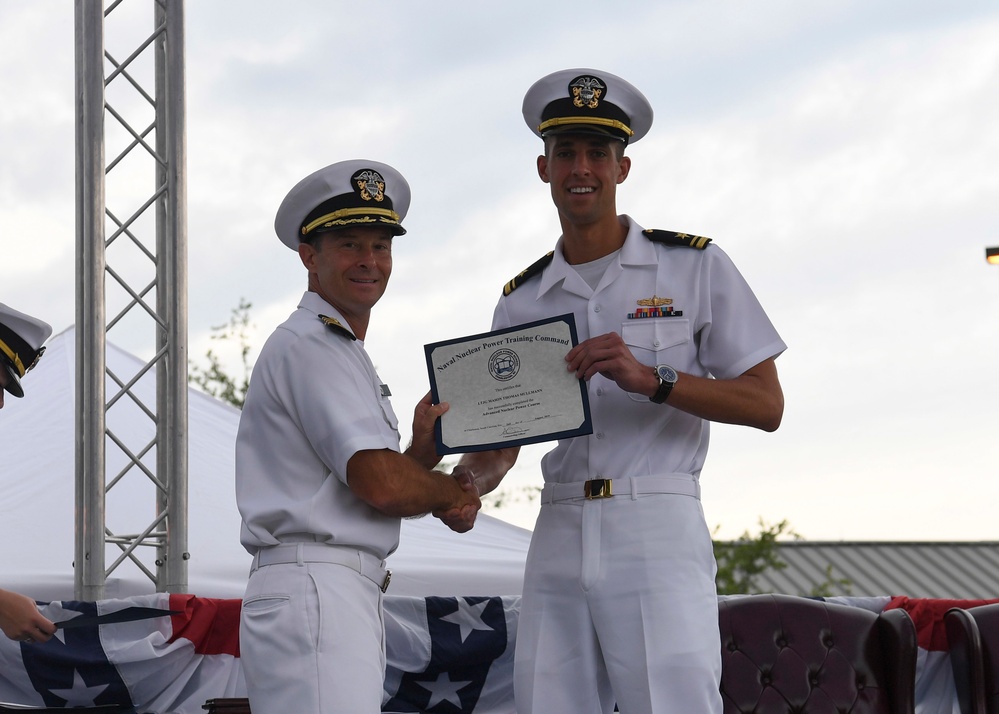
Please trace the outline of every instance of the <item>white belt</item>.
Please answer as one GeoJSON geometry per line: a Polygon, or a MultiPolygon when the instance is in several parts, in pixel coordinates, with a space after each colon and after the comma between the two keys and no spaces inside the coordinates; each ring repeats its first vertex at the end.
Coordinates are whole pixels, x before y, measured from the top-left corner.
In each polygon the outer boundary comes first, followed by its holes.
{"type": "Polygon", "coordinates": [[[699,499],[700,495],[699,481],[689,474],[666,474],[636,477],[628,477],[616,479],[594,479],[583,482],[549,483],[542,488],[541,503],[546,504],[568,501],[618,497],[637,499],[638,495],[661,494],[669,494],[684,495],[699,499]]]}
{"type": "Polygon", "coordinates": [[[254,554],[250,573],[261,567],[278,564],[330,563],[348,567],[372,581],[383,593],[387,590],[391,577],[391,571],[386,568],[384,562],[372,554],[354,548],[315,542],[299,542],[263,547],[254,554]]]}

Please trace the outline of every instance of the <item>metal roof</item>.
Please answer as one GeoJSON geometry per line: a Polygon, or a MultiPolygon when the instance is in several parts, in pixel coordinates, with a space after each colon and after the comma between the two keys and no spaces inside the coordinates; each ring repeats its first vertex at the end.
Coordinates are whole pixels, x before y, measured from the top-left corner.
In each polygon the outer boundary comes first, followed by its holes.
{"type": "Polygon", "coordinates": [[[754,579],[755,592],[772,592],[796,595],[905,596],[921,598],[968,599],[999,599],[999,542],[857,542],[781,541],[777,543],[780,560],[787,564],[783,569],[769,568],[754,579]],[[813,591],[824,584],[821,594],[813,591]],[[839,583],[840,578],[848,580],[848,584],[839,583]]]}

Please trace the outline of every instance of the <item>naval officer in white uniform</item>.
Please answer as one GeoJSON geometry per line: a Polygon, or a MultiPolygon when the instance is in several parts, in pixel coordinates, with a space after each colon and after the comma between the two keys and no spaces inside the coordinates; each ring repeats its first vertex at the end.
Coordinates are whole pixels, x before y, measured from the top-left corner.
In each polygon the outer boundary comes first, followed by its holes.
{"type": "MultiPolygon", "coordinates": [[[[609,73],[585,68],[555,72],[534,83],[523,101],[523,115],[531,130],[544,140],[544,154],[537,158],[538,176],[549,186],[563,232],[552,251],[508,283],[494,311],[494,330],[572,312],[580,343],[566,354],[566,367],[587,382],[593,434],[560,441],[544,458],[542,504],[528,557],[515,660],[515,692],[518,714],[606,714],[617,704],[628,714],[720,714],[720,646],[712,544],[699,499],[699,479],[706,455],[710,421],[747,425],[771,432],[779,427],[784,402],[774,360],[786,348],[754,294],[725,252],[706,237],[646,229],[616,209],[616,188],[628,178],[631,162],[624,149],[647,134],[654,114],[645,96],[629,83],[609,73]]],[[[517,448],[464,455],[460,463],[470,468],[481,494],[491,491],[517,459],[517,448]]]]}
{"type": "Polygon", "coordinates": [[[437,464],[432,425],[448,406],[430,404],[429,395],[415,409],[412,445],[403,453],[389,394],[364,348],[371,309],[384,293],[392,270],[392,239],[406,232],[401,224],[410,203],[410,187],[398,171],[378,161],[354,160],[330,165],[306,177],[291,190],[276,213],[275,229],[282,242],[297,252],[308,274],[308,287],[295,311],[268,339],[255,366],[241,416],[236,447],[236,496],[242,519],[241,542],[254,557],[241,612],[241,660],[253,714],[364,714],[380,712],[385,664],[382,594],[390,582],[383,560],[398,547],[401,518],[432,511],[458,532],[470,530],[481,503],[469,476],[459,467],[450,475],[430,470],[437,464]]]}

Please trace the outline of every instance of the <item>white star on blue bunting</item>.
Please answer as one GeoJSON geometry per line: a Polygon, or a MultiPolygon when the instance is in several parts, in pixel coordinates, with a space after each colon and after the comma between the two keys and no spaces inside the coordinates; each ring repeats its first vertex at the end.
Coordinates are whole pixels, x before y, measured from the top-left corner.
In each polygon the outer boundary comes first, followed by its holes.
{"type": "MultiPolygon", "coordinates": [[[[114,665],[110,663],[102,645],[98,627],[94,626],[58,630],[56,636],[47,642],[21,646],[21,659],[32,686],[48,707],[63,707],[115,705],[131,709],[133,705],[127,687],[114,665]]],[[[63,601],[60,610],[66,617],[59,615],[59,620],[68,619],[75,615],[94,616],[98,614],[96,602],[63,601]]],[[[51,615],[57,612],[51,606],[47,612],[51,615]]]]}
{"type": "Polygon", "coordinates": [[[427,707],[432,708],[439,703],[446,700],[455,706],[460,708],[462,704],[458,695],[459,690],[472,683],[471,681],[458,681],[452,682],[447,672],[441,672],[433,682],[417,682],[423,687],[428,690],[431,694],[427,707]]]}
{"type": "Polygon", "coordinates": [[[491,631],[495,629],[483,621],[483,612],[489,604],[488,600],[473,604],[469,603],[464,599],[458,599],[458,609],[455,613],[439,618],[443,621],[458,625],[460,630],[460,636],[462,644],[474,630],[491,631]]]}
{"type": "Polygon", "coordinates": [[[50,690],[52,694],[65,700],[67,708],[82,707],[93,707],[96,703],[96,698],[108,688],[107,683],[95,686],[87,686],[78,670],[74,670],[72,688],[68,689],[54,688],[50,690]]]}
{"type": "Polygon", "coordinates": [[[402,674],[396,692],[383,706],[383,711],[437,714],[472,714],[478,704],[492,665],[508,648],[508,635],[505,610],[501,597],[427,597],[425,601],[430,650],[429,660],[423,672],[408,671],[402,674]]]}

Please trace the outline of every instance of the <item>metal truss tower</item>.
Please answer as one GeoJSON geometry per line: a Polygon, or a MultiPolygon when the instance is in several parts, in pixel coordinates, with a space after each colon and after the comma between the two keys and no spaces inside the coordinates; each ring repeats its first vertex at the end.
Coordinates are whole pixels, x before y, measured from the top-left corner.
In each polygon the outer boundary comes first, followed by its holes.
{"type": "Polygon", "coordinates": [[[105,9],[103,0],[75,0],[76,121],[76,493],[75,596],[82,600],[105,598],[105,585],[115,574],[136,567],[162,592],[182,592],[187,590],[187,499],[188,449],[187,405],[187,247],[184,0],[115,0],[105,9]],[[148,348],[137,350],[144,362],[135,373],[115,374],[107,365],[107,338],[120,334],[134,344],[137,335],[148,348]],[[155,374],[155,399],[141,400],[135,387],[146,373],[155,374]],[[132,443],[109,427],[125,418],[130,432],[149,433],[140,443],[132,443]],[[121,501],[120,492],[136,493],[148,494],[148,506],[137,508],[133,498],[121,501]],[[149,421],[149,429],[134,429],[136,419],[149,421]]]}

